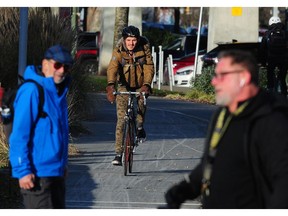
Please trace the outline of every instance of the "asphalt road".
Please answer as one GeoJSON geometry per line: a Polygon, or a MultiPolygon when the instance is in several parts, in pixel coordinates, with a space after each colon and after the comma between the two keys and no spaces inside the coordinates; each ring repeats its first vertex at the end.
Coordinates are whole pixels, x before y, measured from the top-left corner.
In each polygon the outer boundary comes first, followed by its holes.
{"type": "MultiPolygon", "coordinates": [[[[74,156],[69,159],[69,172],[67,180],[67,208],[75,209],[155,209],[165,203],[164,194],[172,185],[183,179],[183,176],[191,171],[199,161],[202,155],[204,140],[209,120],[216,107],[212,105],[200,104],[182,101],[169,100],[155,97],[149,97],[147,102],[148,108],[146,116],[145,128],[147,135],[147,140],[138,147],[134,156],[133,172],[127,176],[123,175],[123,166],[113,166],[111,162],[115,155],[114,150],[114,135],[116,120],[115,104],[110,104],[106,99],[105,94],[91,94],[92,103],[97,106],[91,106],[88,111],[90,118],[82,123],[90,130],[90,134],[85,134],[74,140],[74,143],[82,153],[80,156],[74,156]]],[[[199,208],[200,204],[196,199],[185,203],[182,207],[184,209],[191,209],[199,208]]]]}

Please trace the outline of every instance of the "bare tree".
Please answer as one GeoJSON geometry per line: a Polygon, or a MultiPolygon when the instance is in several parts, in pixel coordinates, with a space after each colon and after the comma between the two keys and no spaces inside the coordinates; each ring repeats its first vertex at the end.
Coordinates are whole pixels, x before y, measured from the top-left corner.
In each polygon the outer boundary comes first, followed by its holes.
{"type": "Polygon", "coordinates": [[[115,19],[114,36],[113,48],[114,47],[115,47],[120,38],[121,38],[122,30],[124,27],[128,26],[129,8],[130,7],[118,7],[116,8],[115,19]]]}

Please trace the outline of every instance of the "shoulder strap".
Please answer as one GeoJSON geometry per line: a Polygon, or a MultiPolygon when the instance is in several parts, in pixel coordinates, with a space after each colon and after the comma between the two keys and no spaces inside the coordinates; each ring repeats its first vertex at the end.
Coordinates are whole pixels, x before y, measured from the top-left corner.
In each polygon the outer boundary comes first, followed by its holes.
{"type": "Polygon", "coordinates": [[[28,79],[24,81],[24,83],[28,82],[32,82],[33,83],[37,86],[39,94],[39,98],[38,111],[39,109],[38,117],[41,118],[45,118],[47,115],[46,111],[45,113],[43,109],[44,103],[44,91],[42,86],[36,81],[31,79],[28,79]]]}

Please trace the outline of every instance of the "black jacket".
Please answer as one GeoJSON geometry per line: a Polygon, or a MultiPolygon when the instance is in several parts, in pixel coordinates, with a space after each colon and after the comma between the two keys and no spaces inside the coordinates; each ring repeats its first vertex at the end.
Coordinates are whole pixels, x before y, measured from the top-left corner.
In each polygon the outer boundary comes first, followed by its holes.
{"type": "MultiPolygon", "coordinates": [[[[262,208],[288,208],[288,104],[286,100],[280,96],[273,96],[261,90],[257,96],[251,99],[249,104],[243,112],[238,117],[233,117],[223,137],[220,141],[218,147],[212,170],[210,196],[203,196],[203,208],[237,209],[262,208]]],[[[189,194],[187,198],[194,199],[201,194],[201,183],[203,175],[204,165],[207,160],[208,150],[210,140],[217,117],[220,111],[218,110],[215,114],[210,126],[204,154],[201,163],[190,173],[189,178],[190,183],[187,187],[189,194]]]]}
{"type": "Polygon", "coordinates": [[[268,37],[273,30],[276,29],[280,29],[284,31],[285,31],[285,27],[283,23],[278,23],[270,25],[262,38],[260,46],[260,54],[259,52],[261,62],[263,66],[265,66],[267,62],[281,62],[286,61],[287,57],[287,45],[286,43],[286,47],[284,47],[285,45],[275,49],[275,47],[271,52],[268,46],[268,37]]]}

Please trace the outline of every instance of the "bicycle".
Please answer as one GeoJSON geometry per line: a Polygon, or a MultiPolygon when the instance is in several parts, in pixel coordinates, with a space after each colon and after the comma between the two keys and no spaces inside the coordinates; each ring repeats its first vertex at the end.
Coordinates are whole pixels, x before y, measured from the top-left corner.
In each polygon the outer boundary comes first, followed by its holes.
{"type": "Polygon", "coordinates": [[[136,125],[136,115],[135,111],[134,102],[137,96],[143,95],[144,101],[144,106],[146,106],[146,100],[145,93],[136,92],[132,92],[131,91],[127,92],[115,92],[112,94],[117,95],[129,95],[128,99],[127,110],[126,110],[124,118],[125,122],[123,133],[122,146],[123,150],[122,157],[122,163],[124,167],[124,174],[126,177],[127,173],[127,169],[131,174],[132,172],[133,162],[133,158],[135,150],[139,143],[139,140],[136,133],[137,130],[136,125]]]}

